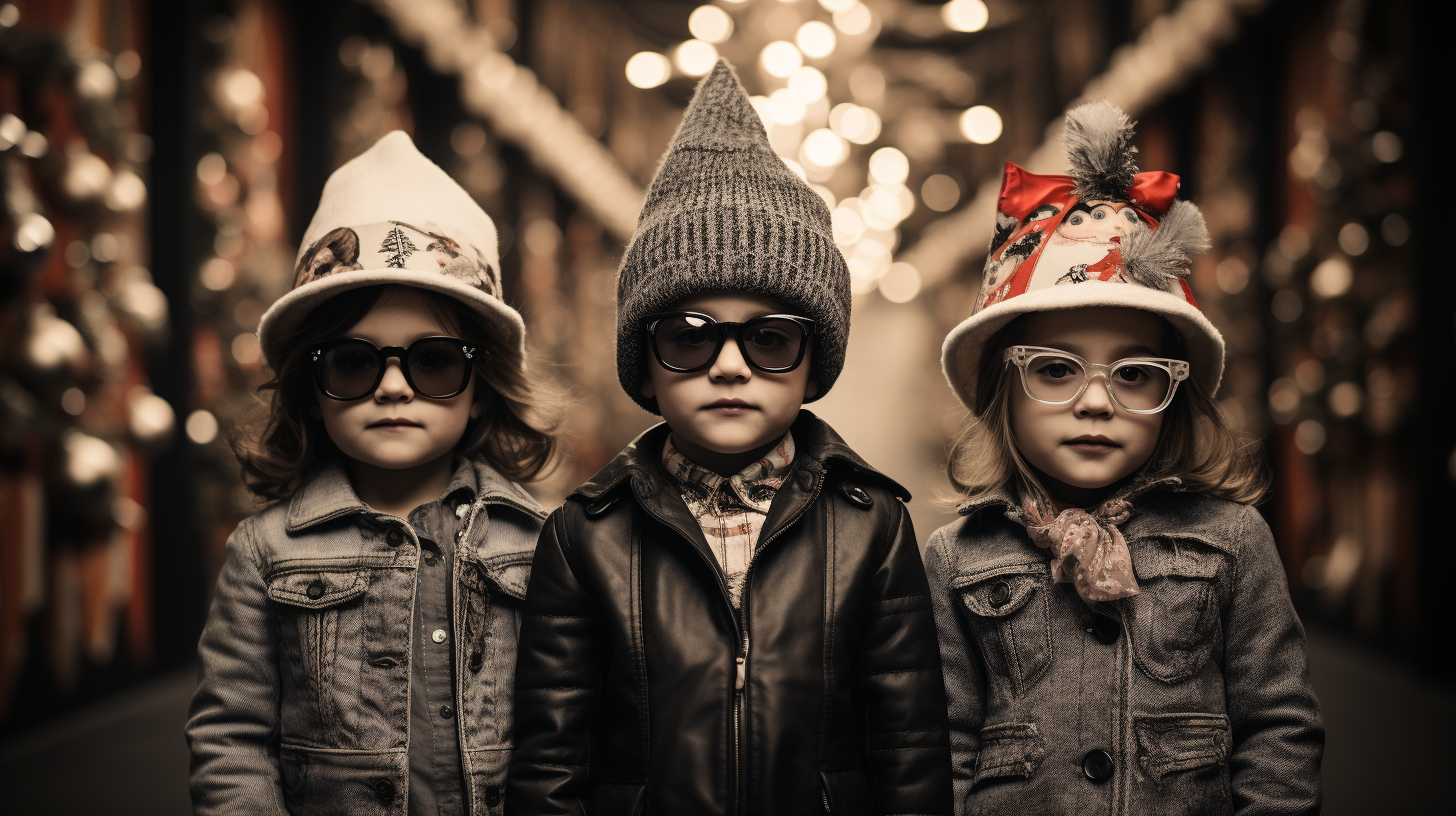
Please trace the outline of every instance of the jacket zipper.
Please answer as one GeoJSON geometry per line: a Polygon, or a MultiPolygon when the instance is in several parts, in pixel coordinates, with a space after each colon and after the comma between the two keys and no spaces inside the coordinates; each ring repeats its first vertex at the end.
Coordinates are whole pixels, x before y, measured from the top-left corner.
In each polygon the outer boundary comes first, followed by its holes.
{"type": "Polygon", "coordinates": [[[814,504],[822,491],[824,477],[821,473],[815,480],[814,490],[809,501],[791,518],[781,526],[767,539],[757,544],[745,570],[739,617],[742,636],[742,649],[736,660],[736,670],[733,719],[734,729],[733,733],[735,813],[741,814],[745,813],[746,792],[742,772],[742,741],[741,737],[743,710],[746,700],[746,680],[750,642],[750,636],[748,622],[749,586],[756,555],[798,522],[814,504]]]}

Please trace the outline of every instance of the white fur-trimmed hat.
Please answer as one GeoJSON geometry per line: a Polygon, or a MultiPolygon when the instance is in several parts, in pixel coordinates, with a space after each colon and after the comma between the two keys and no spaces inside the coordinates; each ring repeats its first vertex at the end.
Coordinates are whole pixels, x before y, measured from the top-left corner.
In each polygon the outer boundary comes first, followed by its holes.
{"type": "Polygon", "coordinates": [[[326,182],[317,209],[304,236],[296,261],[294,287],[267,310],[259,324],[259,341],[270,364],[277,366],[281,350],[272,347],[279,338],[287,336],[312,310],[330,298],[351,289],[383,284],[403,284],[451,296],[506,330],[508,347],[524,358],[524,323],[519,313],[503,301],[496,229],[490,217],[463,188],[418,150],[408,135],[395,130],[335,171],[326,182]]]}
{"type": "Polygon", "coordinates": [[[942,369],[952,389],[966,406],[975,409],[978,371],[987,340],[1020,315],[1088,307],[1127,307],[1155,313],[1167,320],[1186,343],[1191,373],[1211,396],[1218,388],[1223,368],[1225,341],[1203,313],[1186,281],[1193,257],[1207,250],[1210,241],[1202,215],[1191,202],[1175,200],[1179,177],[1165,172],[1138,173],[1132,144],[1133,124],[1117,106],[1104,101],[1085,104],[1068,112],[1066,135],[1072,175],[1035,175],[1008,161],[1005,168],[990,253],[984,269],[982,287],[971,316],[946,335],[942,353],[942,369]]]}

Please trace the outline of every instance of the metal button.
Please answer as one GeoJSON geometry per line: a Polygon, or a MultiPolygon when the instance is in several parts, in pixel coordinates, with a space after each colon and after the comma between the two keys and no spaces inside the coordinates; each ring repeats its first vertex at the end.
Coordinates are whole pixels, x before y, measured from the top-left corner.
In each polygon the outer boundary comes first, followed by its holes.
{"type": "Polygon", "coordinates": [[[315,600],[319,599],[325,594],[326,590],[325,584],[320,580],[315,580],[306,587],[306,593],[309,598],[315,600]]]}
{"type": "Polygon", "coordinates": [[[389,804],[394,800],[396,792],[396,788],[393,782],[387,779],[377,779],[372,786],[373,790],[377,798],[384,804],[389,804]]]}
{"type": "Polygon", "coordinates": [[[397,527],[392,527],[385,533],[385,540],[387,545],[391,547],[396,547],[402,544],[404,540],[404,533],[397,527]]]}
{"type": "Polygon", "coordinates": [[[433,566],[436,560],[436,554],[432,551],[426,550],[422,557],[424,562],[428,565],[433,566]]]}
{"type": "Polygon", "coordinates": [[[850,485],[844,489],[846,496],[854,503],[862,507],[867,508],[872,505],[872,500],[868,493],[858,486],[850,485]]]}
{"type": "Polygon", "coordinates": [[[1086,777],[1096,783],[1104,783],[1114,775],[1114,764],[1113,759],[1107,751],[1102,749],[1094,749],[1085,755],[1083,761],[1083,770],[1086,777]]]}
{"type": "Polygon", "coordinates": [[[500,786],[490,786],[486,788],[485,795],[486,804],[491,807],[497,806],[501,802],[502,796],[500,786]]]}
{"type": "Polygon", "coordinates": [[[452,706],[448,704],[443,704],[439,710],[440,716],[444,719],[451,719],[454,714],[454,710],[452,706]]]}
{"type": "Polygon", "coordinates": [[[431,636],[432,640],[437,643],[443,643],[447,637],[447,632],[443,629],[435,629],[431,636]]]}
{"type": "Polygon", "coordinates": [[[1002,580],[993,584],[990,590],[988,599],[992,606],[999,608],[1006,605],[1011,600],[1011,593],[1010,586],[1006,581],[1002,580]]]}
{"type": "Polygon", "coordinates": [[[1116,642],[1120,635],[1121,627],[1118,622],[1108,617],[1097,615],[1094,620],[1092,629],[1094,635],[1099,642],[1110,645],[1116,642]]]}

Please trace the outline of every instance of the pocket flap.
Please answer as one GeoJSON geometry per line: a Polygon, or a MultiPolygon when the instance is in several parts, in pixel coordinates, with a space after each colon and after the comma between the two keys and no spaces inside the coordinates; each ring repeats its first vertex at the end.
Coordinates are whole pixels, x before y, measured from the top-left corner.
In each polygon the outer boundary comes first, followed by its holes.
{"type": "Polygon", "coordinates": [[[482,574],[509,596],[524,601],[530,577],[533,553],[525,552],[493,557],[479,562],[482,574]]]}
{"type": "Polygon", "coordinates": [[[1001,777],[1032,777],[1046,753],[1046,746],[1035,725],[1031,723],[1004,723],[982,728],[980,732],[981,747],[977,757],[975,776],[972,781],[973,786],[986,779],[1001,777]]]}
{"type": "Polygon", "coordinates": [[[1226,763],[1231,742],[1231,730],[1227,716],[1199,713],[1135,716],[1134,727],[1138,744],[1138,760],[1145,774],[1156,780],[1174,773],[1226,763]]]}
{"type": "Polygon", "coordinates": [[[306,570],[292,571],[267,578],[267,594],[271,600],[288,605],[311,609],[321,609],[343,603],[364,593],[368,583],[368,569],[334,570],[306,570]]]}
{"type": "Polygon", "coordinates": [[[1152,538],[1129,542],[1129,549],[1137,579],[1161,578],[1170,576],[1205,579],[1211,579],[1216,577],[1227,556],[1217,551],[1186,541],[1152,538]]]}
{"type": "Polygon", "coordinates": [[[1017,611],[1026,603],[1036,589],[1045,583],[1049,574],[1046,564],[1036,564],[1010,570],[1002,570],[982,576],[976,576],[960,586],[960,593],[963,603],[971,613],[984,617],[1002,617],[1017,611]]]}

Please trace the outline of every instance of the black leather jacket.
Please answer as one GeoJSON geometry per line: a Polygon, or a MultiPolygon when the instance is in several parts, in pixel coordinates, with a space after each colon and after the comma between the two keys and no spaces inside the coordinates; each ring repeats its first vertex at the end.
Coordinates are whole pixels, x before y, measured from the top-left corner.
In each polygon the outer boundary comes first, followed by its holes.
{"type": "Polygon", "coordinates": [[[772,504],[747,576],[742,611],[735,614],[715,558],[658,456],[669,429],[661,424],[645,432],[548,519],[536,553],[521,631],[517,673],[517,745],[510,772],[506,813],[527,816],[554,814],[948,814],[952,812],[946,704],[927,582],[900,486],[871,469],[824,423],[805,410],[792,426],[797,452],[788,478],[772,504]]]}

